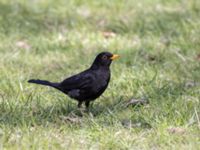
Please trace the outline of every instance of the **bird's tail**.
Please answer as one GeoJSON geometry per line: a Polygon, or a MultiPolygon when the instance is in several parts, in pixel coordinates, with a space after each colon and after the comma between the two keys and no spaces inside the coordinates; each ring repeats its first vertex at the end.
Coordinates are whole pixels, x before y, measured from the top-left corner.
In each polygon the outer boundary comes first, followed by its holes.
{"type": "Polygon", "coordinates": [[[59,84],[57,83],[53,83],[49,81],[45,80],[35,79],[31,79],[27,81],[30,83],[33,83],[47,86],[53,87],[57,89],[61,89],[59,87],[59,84]]]}

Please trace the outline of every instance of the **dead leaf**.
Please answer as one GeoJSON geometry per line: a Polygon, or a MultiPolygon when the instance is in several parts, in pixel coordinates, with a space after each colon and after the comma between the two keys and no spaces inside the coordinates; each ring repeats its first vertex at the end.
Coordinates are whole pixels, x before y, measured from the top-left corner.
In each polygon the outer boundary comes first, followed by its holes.
{"type": "Polygon", "coordinates": [[[145,105],[149,103],[148,100],[142,99],[137,99],[133,98],[127,102],[126,107],[127,107],[131,105],[132,106],[141,105],[145,105]]]}
{"type": "Polygon", "coordinates": [[[190,88],[198,86],[200,86],[200,83],[199,82],[191,81],[187,81],[185,84],[186,89],[187,88],[190,88]]]}
{"type": "Polygon", "coordinates": [[[32,47],[25,41],[18,41],[14,44],[19,48],[28,50],[32,47]]]}
{"type": "Polygon", "coordinates": [[[200,61],[200,54],[198,54],[196,59],[199,61],[200,61]]]}
{"type": "Polygon", "coordinates": [[[103,31],[102,34],[104,38],[111,38],[116,37],[116,34],[114,32],[108,31],[103,31]]]}
{"type": "Polygon", "coordinates": [[[167,129],[168,132],[172,134],[183,134],[187,131],[183,128],[179,127],[171,127],[167,129]]]}
{"type": "Polygon", "coordinates": [[[67,115],[69,116],[60,116],[60,117],[63,121],[68,122],[75,124],[80,124],[82,121],[80,117],[78,116],[73,112],[72,112],[67,115]]]}

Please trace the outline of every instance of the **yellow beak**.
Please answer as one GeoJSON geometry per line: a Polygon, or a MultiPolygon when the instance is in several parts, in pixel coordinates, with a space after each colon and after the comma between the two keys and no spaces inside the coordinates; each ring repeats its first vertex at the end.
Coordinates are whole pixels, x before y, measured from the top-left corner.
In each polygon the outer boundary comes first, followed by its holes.
{"type": "Polygon", "coordinates": [[[120,56],[116,54],[112,54],[114,55],[109,59],[114,60],[120,57],[120,56]]]}

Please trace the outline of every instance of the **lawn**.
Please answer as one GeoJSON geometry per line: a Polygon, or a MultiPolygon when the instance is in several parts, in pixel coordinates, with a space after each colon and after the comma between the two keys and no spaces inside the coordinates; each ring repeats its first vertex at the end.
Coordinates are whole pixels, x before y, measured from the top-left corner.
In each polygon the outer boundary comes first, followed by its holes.
{"type": "Polygon", "coordinates": [[[200,12],[200,0],[139,0],[117,0],[113,1],[103,0],[56,0],[17,0],[13,1],[1,0],[0,5],[0,149],[26,150],[31,149],[103,149],[146,149],[163,150],[167,149],[194,150],[199,149],[200,141],[200,12]],[[122,57],[114,62],[111,67],[112,77],[109,86],[103,95],[94,102],[90,109],[90,113],[85,113],[81,116],[76,102],[57,90],[50,88],[26,83],[28,79],[35,78],[44,79],[56,82],[88,68],[97,54],[103,51],[107,51],[118,54],[122,57]],[[126,106],[127,102],[132,98],[149,100],[149,104],[140,107],[126,106]]]}

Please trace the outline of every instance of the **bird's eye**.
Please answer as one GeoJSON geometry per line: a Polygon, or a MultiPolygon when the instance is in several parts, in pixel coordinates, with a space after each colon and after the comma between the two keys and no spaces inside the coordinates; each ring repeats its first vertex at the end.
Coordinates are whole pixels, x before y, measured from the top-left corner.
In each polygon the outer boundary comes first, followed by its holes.
{"type": "Polygon", "coordinates": [[[103,60],[107,60],[107,56],[105,54],[102,58],[103,60]]]}

